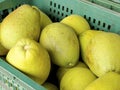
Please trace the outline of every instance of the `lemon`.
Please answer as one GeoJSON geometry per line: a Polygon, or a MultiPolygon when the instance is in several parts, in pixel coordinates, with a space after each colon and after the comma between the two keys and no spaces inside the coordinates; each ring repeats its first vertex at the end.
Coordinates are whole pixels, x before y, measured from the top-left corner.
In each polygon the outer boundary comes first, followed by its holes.
{"type": "Polygon", "coordinates": [[[110,72],[106,73],[91,83],[83,90],[120,90],[120,84],[119,86],[120,80],[120,74],[119,74],[115,72],[110,72]]]}
{"type": "Polygon", "coordinates": [[[70,26],[74,29],[77,34],[78,35],[83,32],[90,29],[90,26],[86,19],[79,15],[73,14],[71,15],[70,15],[62,19],[60,22],[68,25],[69,26],[70,26]]]}
{"type": "Polygon", "coordinates": [[[46,26],[42,31],[40,37],[40,44],[42,44],[48,51],[51,57],[51,61],[56,65],[63,67],[72,67],[78,62],[79,58],[80,49],[79,45],[79,41],[76,34],[72,28],[64,24],[57,22],[55,23],[53,23],[46,26]]]}
{"type": "Polygon", "coordinates": [[[90,42],[92,38],[93,38],[100,33],[105,33],[103,31],[93,30],[89,30],[85,31],[79,35],[79,39],[81,50],[81,55],[82,59],[86,64],[87,62],[87,60],[86,57],[87,59],[86,54],[86,50],[89,45],[90,42]]]}
{"type": "Polygon", "coordinates": [[[31,5],[25,4],[23,5],[22,5],[17,8],[9,14],[4,18],[1,24],[1,43],[5,48],[10,49],[16,44],[16,42],[24,37],[25,38],[30,38],[35,40],[38,41],[40,33],[41,30],[39,29],[41,28],[40,25],[40,15],[38,11],[30,6],[31,5]]]}
{"type": "MultiPolygon", "coordinates": [[[[0,56],[6,55],[8,51],[1,43],[0,41],[0,56]]],[[[1,28],[1,24],[0,22],[0,26],[1,28]]]]}
{"type": "Polygon", "coordinates": [[[63,67],[59,67],[56,74],[58,79],[58,81],[60,81],[66,72],[71,69],[75,67],[82,67],[87,68],[87,65],[83,62],[79,61],[74,67],[69,68],[63,67]]]}
{"type": "Polygon", "coordinates": [[[58,90],[58,87],[56,85],[49,82],[45,82],[45,83],[41,85],[43,86],[48,90],[58,90]]]}
{"type": "Polygon", "coordinates": [[[120,47],[120,35],[116,34],[117,33],[107,32],[103,32],[105,33],[100,33],[94,36],[90,42],[91,43],[87,46],[86,53],[86,63],[92,72],[99,77],[106,73],[106,72],[113,71],[118,72],[119,74],[120,70],[120,53],[119,55],[120,47]]]}
{"type": "Polygon", "coordinates": [[[51,68],[50,56],[49,55],[47,51],[44,47],[34,40],[32,39],[27,38],[23,38],[17,42],[14,47],[11,48],[6,57],[7,62],[15,67],[19,70],[21,71],[37,82],[37,83],[42,84],[46,81],[49,75],[51,68]]]}
{"type": "Polygon", "coordinates": [[[80,67],[76,67],[74,68],[73,68],[66,72],[64,76],[62,78],[60,84],[60,90],[84,90],[85,87],[96,79],[96,76],[87,68],[80,67]]]}
{"type": "Polygon", "coordinates": [[[36,9],[40,12],[40,22],[41,30],[47,26],[48,25],[52,23],[52,20],[48,17],[49,16],[37,7],[35,6],[31,6],[36,9]]]}

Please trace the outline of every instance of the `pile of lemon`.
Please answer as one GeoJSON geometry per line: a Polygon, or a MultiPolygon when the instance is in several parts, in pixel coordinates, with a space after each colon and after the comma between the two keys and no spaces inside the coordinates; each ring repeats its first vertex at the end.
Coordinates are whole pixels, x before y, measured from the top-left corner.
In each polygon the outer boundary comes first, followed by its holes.
{"type": "Polygon", "coordinates": [[[91,29],[90,25],[85,18],[79,15],[72,14],[64,18],[58,22],[54,22],[43,12],[35,6],[26,5],[26,4],[19,7],[4,18],[0,25],[0,54],[1,56],[5,55],[6,61],[7,62],[15,67],[19,70],[27,75],[32,79],[49,90],[59,90],[57,89],[64,90],[120,90],[119,82],[120,83],[120,53],[119,55],[120,47],[120,36],[116,33],[94,30],[91,29]]]}

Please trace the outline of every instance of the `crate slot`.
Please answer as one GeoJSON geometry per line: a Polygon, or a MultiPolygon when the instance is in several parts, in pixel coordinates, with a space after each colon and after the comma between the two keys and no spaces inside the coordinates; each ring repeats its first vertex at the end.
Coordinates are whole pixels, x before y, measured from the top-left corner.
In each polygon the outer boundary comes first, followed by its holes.
{"type": "Polygon", "coordinates": [[[58,10],[57,14],[59,15],[60,13],[58,10]]]}
{"type": "Polygon", "coordinates": [[[56,3],[54,3],[54,7],[56,7],[56,3]]]}
{"type": "Polygon", "coordinates": [[[61,13],[61,16],[64,16],[64,13],[61,13]]]}
{"type": "Polygon", "coordinates": [[[111,27],[111,25],[108,25],[107,28],[109,31],[111,27]]]}
{"type": "Polygon", "coordinates": [[[96,30],[99,30],[99,28],[96,28],[96,30]]]}
{"type": "Polygon", "coordinates": [[[64,6],[62,6],[62,10],[64,10],[64,6]]]}
{"type": "Polygon", "coordinates": [[[9,14],[8,9],[6,9],[2,11],[1,16],[2,14],[2,20],[4,18],[9,14]]]}
{"type": "Polygon", "coordinates": [[[91,21],[91,17],[88,17],[88,21],[91,21]]]}
{"type": "Polygon", "coordinates": [[[98,21],[98,25],[102,24],[100,23],[102,22],[98,21]]]}
{"type": "Polygon", "coordinates": [[[93,23],[97,22],[96,21],[96,19],[93,19],[93,23]]]}
{"type": "Polygon", "coordinates": [[[66,12],[69,12],[69,8],[66,8],[66,12]]]}
{"type": "Polygon", "coordinates": [[[60,4],[58,4],[58,9],[60,9],[60,4]]]}
{"type": "Polygon", "coordinates": [[[56,10],[53,10],[54,13],[56,13],[56,10]]]}
{"type": "Polygon", "coordinates": [[[106,23],[103,23],[103,27],[107,26],[106,25],[106,23]]]}

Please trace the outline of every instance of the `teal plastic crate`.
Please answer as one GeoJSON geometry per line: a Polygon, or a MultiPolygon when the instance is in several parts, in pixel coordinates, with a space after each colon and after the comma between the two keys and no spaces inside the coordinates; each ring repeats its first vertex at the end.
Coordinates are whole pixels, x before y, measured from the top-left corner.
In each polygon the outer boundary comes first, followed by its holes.
{"type": "MultiPolygon", "coordinates": [[[[41,9],[44,12],[55,22],[59,21],[65,17],[71,14],[77,14],[82,16],[87,20],[91,27],[91,29],[102,30],[110,32],[112,32],[120,34],[120,24],[119,26],[120,20],[120,13],[114,10],[111,10],[95,3],[93,3],[89,0],[0,0],[0,21],[2,21],[8,14],[21,5],[26,3],[27,4],[34,5],[41,9]]],[[[4,61],[5,60],[1,58],[0,61],[0,90],[45,90],[45,88],[44,87],[39,85],[24,74],[16,69],[12,66],[4,61]]]]}

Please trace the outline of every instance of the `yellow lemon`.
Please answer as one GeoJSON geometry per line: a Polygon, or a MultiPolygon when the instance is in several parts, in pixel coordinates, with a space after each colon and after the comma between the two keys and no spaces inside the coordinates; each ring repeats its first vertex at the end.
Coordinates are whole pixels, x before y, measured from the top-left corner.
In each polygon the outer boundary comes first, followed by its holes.
{"type": "Polygon", "coordinates": [[[38,11],[30,6],[31,5],[25,4],[23,5],[22,5],[6,16],[3,20],[1,24],[1,35],[0,33],[1,39],[1,43],[5,48],[10,49],[15,45],[17,41],[24,37],[25,38],[30,38],[35,40],[38,41],[40,33],[40,15],[38,11]]]}
{"type": "Polygon", "coordinates": [[[83,62],[79,61],[74,67],[69,68],[63,67],[59,67],[56,74],[58,79],[58,81],[60,81],[66,72],[71,69],[75,67],[82,67],[87,68],[87,65],[83,62]]]}
{"type": "Polygon", "coordinates": [[[26,38],[24,38],[20,40],[15,44],[15,46],[11,48],[6,57],[7,62],[15,67],[29,76],[34,80],[40,84],[44,83],[48,77],[50,72],[51,67],[50,58],[48,53],[46,49],[42,47],[43,46],[39,44],[39,43],[32,39],[26,38]]]}
{"type": "MultiPolygon", "coordinates": [[[[1,39],[0,41],[0,56],[6,55],[8,51],[1,43],[1,39]]],[[[0,26],[1,28],[1,24],[0,22],[0,26]]]]}
{"type": "Polygon", "coordinates": [[[89,45],[90,42],[93,37],[94,39],[94,36],[100,33],[103,33],[103,31],[93,30],[89,30],[85,31],[79,35],[79,39],[81,50],[81,55],[82,59],[86,64],[86,50],[89,45]]]}
{"type": "Polygon", "coordinates": [[[53,23],[46,26],[42,31],[40,37],[40,44],[42,44],[48,51],[51,57],[51,61],[55,64],[59,66],[66,67],[72,67],[78,62],[79,58],[80,49],[79,45],[79,41],[76,34],[72,28],[64,24],[57,22],[55,23],[53,23]]]}
{"type": "Polygon", "coordinates": [[[95,37],[91,39],[90,43],[87,47],[86,52],[86,63],[92,72],[98,76],[98,77],[101,76],[107,72],[111,71],[120,72],[120,53],[119,55],[120,47],[120,35],[110,32],[103,32],[105,33],[100,33],[94,36],[95,37]]]}
{"type": "Polygon", "coordinates": [[[47,26],[48,25],[52,23],[52,20],[48,17],[49,16],[37,7],[35,6],[31,6],[36,9],[40,12],[40,22],[41,30],[47,26]]]}
{"type": "Polygon", "coordinates": [[[64,76],[62,78],[60,84],[60,90],[84,90],[85,87],[96,79],[96,76],[87,68],[80,67],[76,67],[74,68],[73,68],[66,72],[64,76]]]}
{"type": "Polygon", "coordinates": [[[78,35],[83,32],[90,29],[90,26],[86,19],[79,15],[73,14],[71,15],[70,15],[62,19],[60,22],[66,24],[70,26],[74,29],[77,34],[78,35]]]}
{"type": "Polygon", "coordinates": [[[43,86],[48,90],[59,90],[57,86],[56,85],[49,82],[45,82],[45,83],[41,85],[43,86]]]}
{"type": "Polygon", "coordinates": [[[100,77],[88,85],[84,90],[120,90],[120,84],[119,86],[120,80],[120,74],[113,72],[109,72],[105,74],[100,77]]]}

